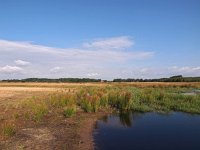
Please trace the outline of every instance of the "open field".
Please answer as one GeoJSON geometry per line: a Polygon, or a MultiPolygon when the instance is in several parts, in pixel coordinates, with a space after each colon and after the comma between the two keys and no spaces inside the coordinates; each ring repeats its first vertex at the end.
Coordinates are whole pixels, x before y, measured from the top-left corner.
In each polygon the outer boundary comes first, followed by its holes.
{"type": "Polygon", "coordinates": [[[16,83],[10,82],[11,83],[7,82],[0,82],[0,87],[32,87],[30,88],[37,87],[42,87],[57,88],[75,87],[78,88],[76,87],[85,86],[103,86],[107,83],[94,83],[96,82],[92,83],[44,83],[30,82],[26,83],[20,82],[21,83],[17,82],[16,83]]]}
{"type": "Polygon", "coordinates": [[[158,111],[163,112],[176,111],[180,111],[192,113],[200,113],[200,95],[199,91],[200,87],[200,83],[118,83],[2,83],[0,85],[0,149],[93,149],[92,134],[92,130],[96,120],[104,115],[113,111],[139,111],[143,112],[150,111],[158,111]]]}
{"type": "Polygon", "coordinates": [[[20,82],[13,83],[15,82],[0,82],[0,87],[35,87],[42,87],[59,88],[74,87],[89,86],[105,86],[122,85],[130,86],[143,87],[148,87],[157,86],[164,87],[175,86],[182,87],[186,86],[191,87],[200,87],[200,83],[198,82],[119,82],[121,83],[113,82],[97,82],[87,83],[44,83],[30,82],[26,83],[20,82]]]}

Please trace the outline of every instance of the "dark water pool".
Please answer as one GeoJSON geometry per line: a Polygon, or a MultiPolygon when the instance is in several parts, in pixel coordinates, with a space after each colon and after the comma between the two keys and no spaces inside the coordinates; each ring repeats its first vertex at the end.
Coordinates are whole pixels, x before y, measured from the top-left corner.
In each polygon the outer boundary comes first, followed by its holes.
{"type": "Polygon", "coordinates": [[[200,115],[194,115],[183,113],[178,112],[176,113],[165,114],[151,113],[132,113],[114,114],[103,118],[97,122],[96,128],[94,132],[95,149],[100,150],[200,150],[200,115]]]}

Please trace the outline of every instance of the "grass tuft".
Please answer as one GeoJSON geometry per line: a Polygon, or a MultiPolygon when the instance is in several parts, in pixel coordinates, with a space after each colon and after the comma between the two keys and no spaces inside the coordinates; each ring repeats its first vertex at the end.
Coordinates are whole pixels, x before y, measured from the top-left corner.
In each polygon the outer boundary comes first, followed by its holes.
{"type": "Polygon", "coordinates": [[[65,117],[69,117],[73,116],[76,112],[76,107],[74,106],[69,108],[64,108],[64,109],[63,113],[65,117]]]}
{"type": "Polygon", "coordinates": [[[14,124],[10,123],[5,123],[2,127],[2,134],[5,136],[9,137],[14,136],[16,132],[16,128],[14,124]]]}

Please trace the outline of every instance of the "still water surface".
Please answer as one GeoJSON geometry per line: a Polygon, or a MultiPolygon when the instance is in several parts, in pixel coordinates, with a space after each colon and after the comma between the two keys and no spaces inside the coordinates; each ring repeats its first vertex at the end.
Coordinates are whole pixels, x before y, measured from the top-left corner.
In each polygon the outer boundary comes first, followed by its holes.
{"type": "Polygon", "coordinates": [[[96,127],[94,134],[95,149],[100,150],[180,150],[200,150],[200,115],[193,115],[179,112],[167,114],[149,113],[133,113],[129,112],[129,113],[118,114],[114,114],[107,116],[103,118],[97,122],[96,127]]]}

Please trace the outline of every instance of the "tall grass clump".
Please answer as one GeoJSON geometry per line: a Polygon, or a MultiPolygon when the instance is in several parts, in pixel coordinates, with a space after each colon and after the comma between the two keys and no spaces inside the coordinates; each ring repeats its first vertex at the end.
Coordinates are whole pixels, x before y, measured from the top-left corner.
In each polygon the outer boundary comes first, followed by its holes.
{"type": "Polygon", "coordinates": [[[62,92],[59,91],[55,93],[51,93],[50,95],[45,95],[47,96],[43,97],[42,96],[38,98],[34,97],[32,99],[28,99],[28,100],[24,102],[23,107],[26,108],[26,112],[24,114],[25,119],[29,120],[30,119],[36,122],[40,122],[48,113],[52,115],[53,114],[60,114],[64,108],[64,115],[66,116],[70,116],[70,112],[71,114],[75,114],[76,110],[76,93],[62,92]],[[70,108],[71,106],[72,108],[72,109],[70,108]]]}
{"type": "Polygon", "coordinates": [[[97,88],[89,88],[81,90],[79,94],[78,95],[78,102],[82,109],[86,112],[98,112],[99,109],[103,107],[107,106],[107,98],[102,92],[102,91],[97,88]]]}
{"type": "Polygon", "coordinates": [[[72,106],[70,107],[64,108],[64,109],[63,113],[65,117],[69,117],[73,116],[76,112],[76,106],[72,106]]]}
{"type": "Polygon", "coordinates": [[[179,111],[194,113],[200,113],[200,95],[188,95],[178,94],[174,94],[172,95],[168,95],[169,99],[171,99],[170,107],[172,109],[170,110],[179,111]]]}
{"type": "Polygon", "coordinates": [[[43,117],[48,113],[48,109],[46,105],[43,103],[41,104],[36,104],[32,107],[33,119],[34,121],[39,122],[40,122],[43,117]]]}
{"type": "Polygon", "coordinates": [[[16,132],[16,128],[14,124],[12,123],[4,123],[4,125],[3,125],[1,130],[3,131],[1,131],[3,135],[9,137],[14,136],[16,132]]]}
{"type": "Polygon", "coordinates": [[[114,90],[110,92],[109,91],[108,98],[108,102],[111,107],[114,107],[121,110],[131,110],[132,106],[132,93],[129,91],[125,91],[121,90],[123,91],[118,90],[114,90]]]}
{"type": "Polygon", "coordinates": [[[57,92],[59,93],[57,93],[50,95],[50,97],[47,102],[47,103],[50,107],[57,108],[62,108],[68,105],[76,104],[76,99],[75,94],[71,93],[57,92]]]}
{"type": "Polygon", "coordinates": [[[101,108],[108,108],[109,104],[108,106],[108,94],[102,94],[104,95],[100,96],[100,104],[101,108]]]}
{"type": "Polygon", "coordinates": [[[82,108],[85,112],[97,112],[100,106],[100,98],[96,95],[92,95],[87,94],[83,95],[83,96],[80,103],[82,108]]]}
{"type": "Polygon", "coordinates": [[[40,122],[43,117],[48,113],[48,107],[43,99],[42,99],[39,101],[34,99],[32,100],[28,100],[25,102],[23,107],[26,107],[27,110],[26,111],[24,114],[25,119],[31,119],[36,122],[40,122]]]}

